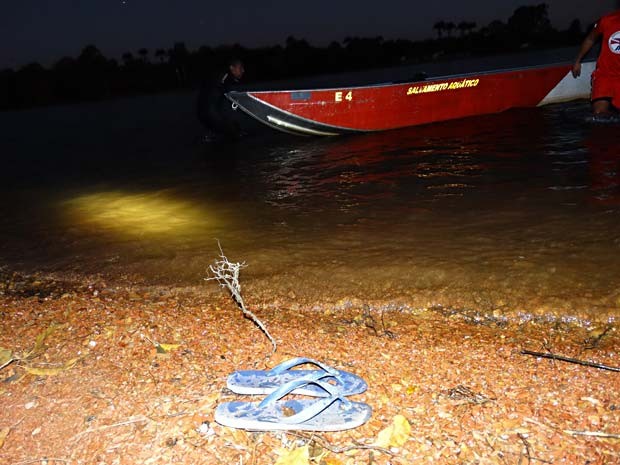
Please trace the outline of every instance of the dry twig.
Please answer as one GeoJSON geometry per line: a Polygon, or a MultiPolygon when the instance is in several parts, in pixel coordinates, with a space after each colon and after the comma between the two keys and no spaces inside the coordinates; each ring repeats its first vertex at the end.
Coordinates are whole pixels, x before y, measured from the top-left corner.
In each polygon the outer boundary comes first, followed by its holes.
{"type": "Polygon", "coordinates": [[[47,465],[49,461],[50,462],[59,462],[70,463],[70,460],[60,458],[48,457],[44,457],[37,459],[33,459],[16,462],[12,462],[14,463],[11,465],[23,465],[35,463],[39,463],[42,465],[47,465]]]}
{"type": "Polygon", "coordinates": [[[381,320],[381,333],[377,328],[377,324],[372,314],[369,306],[365,304],[363,311],[363,319],[364,325],[368,328],[373,330],[375,336],[380,337],[385,336],[391,339],[395,339],[396,335],[392,332],[387,329],[385,324],[384,317],[384,310],[382,309],[380,314],[381,320]]]}
{"type": "Polygon", "coordinates": [[[546,424],[530,418],[525,418],[525,421],[541,426],[548,428],[552,430],[573,436],[585,436],[602,438],[607,439],[620,439],[620,434],[607,433],[603,432],[595,431],[582,431],[565,429],[552,425],[546,424]]]}
{"type": "Polygon", "coordinates": [[[468,387],[463,385],[459,385],[455,388],[449,389],[445,391],[442,391],[442,394],[448,397],[453,400],[462,401],[473,404],[481,405],[496,399],[490,398],[482,394],[476,393],[468,387]]]}
{"type": "Polygon", "coordinates": [[[87,429],[75,435],[71,440],[77,440],[84,435],[91,433],[105,430],[123,426],[129,425],[137,423],[146,422],[150,421],[150,419],[146,417],[142,416],[137,417],[133,418],[120,422],[108,425],[104,425],[99,427],[87,429]]]}
{"type": "Polygon", "coordinates": [[[615,434],[596,431],[586,431],[566,430],[562,430],[564,433],[576,436],[585,436],[601,438],[612,439],[620,439],[620,434],[615,434]]]}
{"type": "MultiPolygon", "coordinates": [[[[531,453],[532,447],[528,440],[526,436],[520,433],[517,434],[517,435],[523,444],[525,449],[525,456],[528,461],[528,465],[533,461],[538,461],[544,463],[551,464],[552,462],[532,456],[531,453]]],[[[519,458],[519,463],[521,463],[521,458],[524,456],[521,454],[519,458]]]]}
{"type": "Polygon", "coordinates": [[[585,361],[577,359],[559,355],[548,353],[536,352],[528,350],[522,350],[520,354],[526,355],[530,355],[538,357],[549,358],[549,359],[563,361],[596,368],[616,372],[620,372],[620,368],[606,365],[598,363],[585,361]]]}
{"type": "Polygon", "coordinates": [[[217,280],[221,286],[227,288],[234,300],[242,311],[245,317],[250,319],[257,325],[270,341],[272,345],[272,354],[276,352],[277,346],[276,342],[260,319],[253,313],[246,308],[241,292],[241,286],[239,280],[239,275],[241,268],[246,267],[245,263],[231,263],[224,254],[220,244],[218,243],[220,250],[220,259],[215,261],[215,265],[210,265],[209,268],[213,276],[204,280],[217,280]]]}

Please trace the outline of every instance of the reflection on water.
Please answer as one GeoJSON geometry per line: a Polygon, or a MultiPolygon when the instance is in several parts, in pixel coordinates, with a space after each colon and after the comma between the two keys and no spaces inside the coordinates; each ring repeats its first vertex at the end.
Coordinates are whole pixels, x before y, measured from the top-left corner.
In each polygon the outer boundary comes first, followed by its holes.
{"type": "Polygon", "coordinates": [[[586,144],[589,152],[590,180],[593,197],[593,201],[603,205],[620,206],[620,153],[618,150],[618,140],[617,127],[613,130],[604,126],[593,126],[586,140],[586,144]]]}
{"type": "Polygon", "coordinates": [[[81,124],[78,132],[68,133],[64,125],[73,119],[81,121],[81,106],[21,114],[3,123],[15,126],[12,138],[1,140],[1,153],[11,154],[0,177],[4,201],[0,205],[0,262],[17,269],[103,276],[108,282],[198,286],[206,292],[219,291],[201,281],[207,266],[218,254],[217,239],[231,260],[245,261],[244,288],[255,301],[312,308],[317,306],[362,305],[401,307],[455,306],[504,316],[543,315],[607,320],[618,315],[620,307],[620,187],[618,158],[614,151],[617,126],[587,124],[587,102],[500,114],[390,132],[329,139],[310,139],[266,136],[231,146],[204,146],[198,142],[199,127],[180,109],[191,108],[191,99],[183,96],[161,97],[161,113],[154,117],[155,103],[138,99],[114,103],[102,109],[104,126],[81,124]],[[53,120],[48,112],[57,113],[63,127],[42,126],[35,145],[22,128],[53,120]],[[113,123],[114,105],[123,106],[126,119],[113,123]]]}
{"type": "Polygon", "coordinates": [[[217,223],[217,219],[205,209],[195,204],[172,197],[163,192],[153,192],[137,194],[118,192],[98,192],[100,193],[83,195],[66,201],[59,206],[68,214],[66,219],[69,224],[78,225],[85,228],[91,226],[91,231],[115,233],[134,236],[155,236],[159,235],[174,236],[185,236],[191,233],[203,232],[210,226],[217,223]]]}

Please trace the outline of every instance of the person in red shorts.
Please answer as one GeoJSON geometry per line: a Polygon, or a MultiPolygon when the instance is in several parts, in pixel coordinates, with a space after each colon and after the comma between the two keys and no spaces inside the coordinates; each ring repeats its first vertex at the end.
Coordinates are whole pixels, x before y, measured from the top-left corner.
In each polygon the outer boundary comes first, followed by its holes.
{"type": "Polygon", "coordinates": [[[604,116],[609,115],[620,108],[620,8],[613,12],[602,17],[596,24],[593,29],[584,40],[574,63],[572,73],[575,78],[581,74],[581,61],[599,39],[603,40],[595,71],[592,76],[592,109],[594,114],[604,116]]]}

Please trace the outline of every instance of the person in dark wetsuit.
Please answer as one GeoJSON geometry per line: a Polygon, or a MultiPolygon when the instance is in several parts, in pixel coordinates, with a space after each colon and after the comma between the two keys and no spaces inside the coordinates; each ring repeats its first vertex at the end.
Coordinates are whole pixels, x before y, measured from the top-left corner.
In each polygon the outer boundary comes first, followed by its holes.
{"type": "Polygon", "coordinates": [[[229,61],[227,71],[221,75],[214,81],[206,81],[201,88],[197,102],[197,114],[198,118],[207,131],[206,139],[214,139],[218,137],[235,138],[239,136],[241,132],[239,125],[232,112],[231,103],[226,99],[225,94],[238,86],[245,71],[243,63],[240,59],[235,58],[229,61]]]}

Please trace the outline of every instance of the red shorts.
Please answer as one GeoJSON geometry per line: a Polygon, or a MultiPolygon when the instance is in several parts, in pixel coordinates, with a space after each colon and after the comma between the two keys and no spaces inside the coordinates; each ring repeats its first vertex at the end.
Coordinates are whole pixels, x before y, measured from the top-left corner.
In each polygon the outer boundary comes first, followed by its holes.
{"type": "Polygon", "coordinates": [[[595,73],[592,78],[592,93],[591,97],[592,101],[600,99],[610,99],[612,103],[616,108],[620,108],[620,80],[616,77],[604,76],[600,76],[595,73]]]}

